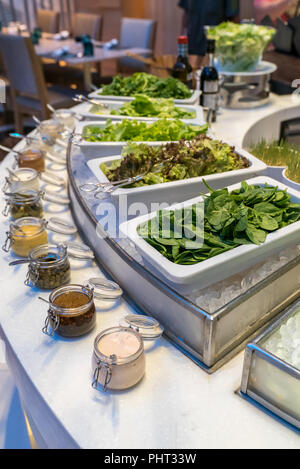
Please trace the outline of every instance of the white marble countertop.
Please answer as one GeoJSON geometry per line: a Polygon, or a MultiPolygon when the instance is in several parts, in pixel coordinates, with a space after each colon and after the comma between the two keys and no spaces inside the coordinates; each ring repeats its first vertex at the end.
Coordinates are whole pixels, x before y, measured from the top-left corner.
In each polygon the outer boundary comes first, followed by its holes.
{"type": "MultiPolygon", "coordinates": [[[[49,294],[25,287],[24,282],[27,269],[24,265],[17,268],[7,267],[12,256],[1,251],[0,262],[1,297],[0,320],[3,335],[8,345],[11,369],[16,378],[25,409],[29,413],[43,443],[51,448],[158,448],[290,448],[300,448],[299,436],[235,394],[240,385],[243,362],[242,352],[213,375],[208,375],[179,351],[163,337],[152,348],[146,347],[146,376],[136,387],[128,391],[115,393],[95,391],[91,386],[91,360],[94,339],[97,333],[104,329],[118,324],[120,319],[132,309],[123,299],[118,305],[97,304],[97,328],[84,338],[74,340],[52,339],[41,333],[48,307],[38,300],[39,294],[45,298],[49,294]]],[[[272,108],[247,111],[223,111],[213,130],[240,145],[248,127],[272,108]]],[[[93,276],[102,274],[94,262],[83,265],[73,260],[72,283],[81,283],[93,276]]],[[[2,246],[9,221],[0,214],[0,241],[2,246]]],[[[6,167],[11,165],[13,159],[10,155],[0,167],[0,180],[2,185],[6,167]]],[[[287,97],[275,99],[273,110],[287,105],[287,97]]],[[[70,219],[70,213],[66,211],[60,215],[70,219]]],[[[58,235],[53,235],[53,241],[58,241],[58,235]]],[[[53,205],[47,214],[54,213],[53,205]]],[[[3,203],[1,199],[0,206],[2,212],[3,203]]]]}

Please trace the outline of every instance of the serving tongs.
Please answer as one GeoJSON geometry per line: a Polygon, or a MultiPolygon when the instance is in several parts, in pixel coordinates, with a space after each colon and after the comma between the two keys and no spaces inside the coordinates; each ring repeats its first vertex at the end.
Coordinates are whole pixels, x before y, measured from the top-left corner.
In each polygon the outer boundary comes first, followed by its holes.
{"type": "Polygon", "coordinates": [[[101,196],[106,194],[110,194],[116,190],[125,186],[138,182],[142,180],[150,173],[155,174],[159,172],[166,163],[171,161],[174,158],[170,158],[164,162],[155,165],[151,168],[143,173],[136,176],[117,181],[112,182],[94,183],[88,183],[80,186],[80,191],[87,193],[94,193],[94,198],[102,198],[101,196]]]}
{"type": "Polygon", "coordinates": [[[78,103],[82,103],[86,102],[92,105],[96,105],[98,107],[105,109],[109,109],[109,106],[99,101],[93,100],[83,95],[79,94],[74,97],[73,96],[73,101],[78,103]]]}

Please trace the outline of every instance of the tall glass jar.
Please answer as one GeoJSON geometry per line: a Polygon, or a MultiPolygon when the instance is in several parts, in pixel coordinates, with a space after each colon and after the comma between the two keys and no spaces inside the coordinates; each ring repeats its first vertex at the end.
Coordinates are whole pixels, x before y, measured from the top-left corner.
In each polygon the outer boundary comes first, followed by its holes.
{"type": "Polygon", "coordinates": [[[68,285],[55,289],[50,295],[49,300],[50,306],[43,330],[43,333],[52,336],[56,333],[61,336],[72,338],[84,335],[91,331],[95,327],[96,321],[96,312],[93,291],[87,287],[80,285],[68,285]]]}
{"type": "Polygon", "coordinates": [[[49,145],[54,145],[56,141],[56,139],[60,137],[61,134],[64,130],[64,125],[60,121],[53,119],[49,119],[51,120],[46,120],[40,123],[39,127],[38,125],[38,130],[43,140],[49,145]]]}
{"type": "Polygon", "coordinates": [[[17,220],[16,222],[10,224],[10,231],[7,232],[7,237],[4,245],[2,249],[6,252],[13,251],[18,257],[28,257],[31,250],[38,246],[48,243],[48,237],[46,229],[47,223],[45,220],[29,217],[28,217],[17,220]]]}
{"type": "Polygon", "coordinates": [[[63,245],[58,245],[44,244],[32,250],[29,255],[30,262],[27,277],[25,281],[25,285],[30,286],[36,286],[42,289],[53,289],[69,283],[71,278],[71,270],[68,255],[67,247],[63,245]]]}

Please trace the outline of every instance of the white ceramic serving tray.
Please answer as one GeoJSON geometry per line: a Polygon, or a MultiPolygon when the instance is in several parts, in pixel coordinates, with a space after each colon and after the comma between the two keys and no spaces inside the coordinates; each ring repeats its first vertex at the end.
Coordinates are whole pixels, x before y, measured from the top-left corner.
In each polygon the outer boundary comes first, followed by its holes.
{"type": "MultiPolygon", "coordinates": [[[[203,183],[203,179],[212,184],[214,189],[218,189],[259,175],[268,167],[254,156],[239,148],[235,148],[236,153],[245,157],[250,163],[250,167],[248,168],[207,175],[183,180],[157,184],[134,188],[122,188],[118,189],[112,193],[112,197],[117,199],[123,196],[127,196],[128,202],[143,201],[148,207],[150,203],[162,202],[170,203],[180,202],[187,200],[197,195],[202,192],[207,192],[207,189],[203,183]]],[[[122,156],[118,155],[88,160],[88,165],[97,178],[101,183],[109,181],[100,168],[101,163],[109,165],[114,161],[122,159],[122,156]]]]}
{"type": "MultiPolygon", "coordinates": [[[[103,115],[90,112],[92,105],[89,103],[83,103],[78,105],[75,111],[85,119],[92,120],[106,121],[107,119],[116,120],[125,120],[123,119],[151,122],[159,120],[159,117],[141,117],[127,116],[117,115],[103,114],[103,115]]],[[[205,123],[203,112],[203,108],[200,106],[184,105],[178,106],[180,105],[176,106],[188,112],[195,112],[196,114],[194,118],[179,119],[184,122],[191,123],[200,123],[200,125],[205,123]]],[[[99,100],[99,104],[102,103],[108,106],[110,111],[119,109],[123,106],[124,102],[120,101],[107,101],[99,100]]]]}
{"type": "MultiPolygon", "coordinates": [[[[244,270],[262,261],[283,249],[291,245],[296,245],[300,240],[300,221],[269,234],[264,244],[260,245],[244,245],[194,265],[177,265],[168,260],[142,238],[137,233],[137,229],[140,224],[155,217],[157,212],[154,212],[120,224],[120,229],[121,233],[132,241],[146,262],[153,267],[156,273],[166,279],[171,286],[181,293],[187,293],[204,288],[207,286],[223,280],[244,270]]],[[[261,176],[247,181],[250,184],[265,186],[266,183],[272,186],[276,186],[280,189],[286,190],[291,196],[292,201],[296,203],[300,203],[300,193],[271,178],[261,176]]],[[[187,207],[203,200],[202,196],[168,208],[172,210],[179,208],[187,207]]],[[[240,183],[227,187],[231,191],[240,188],[240,183]]]]}
{"type": "MultiPolygon", "coordinates": [[[[98,94],[101,93],[102,89],[98,89],[100,90],[95,91],[90,94],[89,93],[89,98],[97,99],[102,100],[117,101],[121,101],[125,102],[127,101],[131,101],[135,98],[133,97],[126,96],[102,95],[98,94]]],[[[201,90],[194,90],[192,95],[190,98],[186,99],[174,99],[174,103],[179,104],[193,105],[199,103],[199,99],[201,94],[201,90]]]]}
{"type": "MultiPolygon", "coordinates": [[[[88,142],[80,138],[84,133],[84,128],[88,126],[97,126],[101,128],[105,126],[105,121],[80,121],[82,122],[77,122],[75,130],[75,142],[80,148],[83,154],[88,158],[105,157],[103,156],[121,155],[123,146],[127,145],[129,142],[88,142]]],[[[152,146],[158,146],[170,142],[133,142],[138,144],[143,143],[152,146]]],[[[203,123],[192,123],[189,125],[204,125],[204,121],[203,123]]],[[[121,122],[118,118],[114,123],[121,122]]]]}

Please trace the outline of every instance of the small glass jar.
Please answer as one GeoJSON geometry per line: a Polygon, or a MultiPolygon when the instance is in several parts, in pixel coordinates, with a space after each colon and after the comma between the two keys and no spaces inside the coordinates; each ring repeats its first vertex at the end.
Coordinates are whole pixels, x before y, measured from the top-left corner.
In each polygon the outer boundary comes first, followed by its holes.
{"type": "Polygon", "coordinates": [[[40,187],[39,178],[40,173],[34,169],[30,168],[18,168],[14,172],[10,172],[8,177],[6,177],[6,181],[5,185],[3,189],[4,192],[8,190],[13,193],[19,192],[24,190],[28,190],[39,191],[40,187]]]}
{"type": "Polygon", "coordinates": [[[68,254],[67,247],[63,245],[56,245],[44,244],[32,250],[29,255],[30,262],[28,270],[27,277],[24,284],[32,287],[35,286],[42,289],[53,289],[69,283],[71,279],[71,269],[68,254]]]}
{"type": "Polygon", "coordinates": [[[49,145],[54,145],[56,141],[56,139],[60,137],[62,132],[64,131],[64,125],[60,121],[53,119],[49,119],[51,120],[46,120],[40,123],[38,127],[38,130],[43,140],[49,145]]]}
{"type": "Polygon", "coordinates": [[[43,215],[43,205],[42,200],[47,201],[55,204],[62,205],[68,205],[71,201],[66,197],[51,191],[45,191],[47,192],[39,191],[25,190],[18,193],[11,192],[5,193],[6,197],[6,206],[2,213],[6,216],[10,215],[13,220],[25,217],[30,217],[41,218],[43,215]]]}
{"type": "Polygon", "coordinates": [[[69,130],[74,130],[76,124],[74,114],[74,112],[68,109],[58,109],[60,110],[56,110],[53,114],[53,119],[61,123],[64,127],[65,128],[69,130]]]}
{"type": "Polygon", "coordinates": [[[146,316],[128,315],[120,326],[108,329],[100,333],[96,338],[94,344],[94,351],[92,359],[93,379],[92,385],[96,390],[100,384],[103,390],[123,390],[131,388],[139,382],[143,377],[145,373],[145,357],[144,340],[154,340],[160,337],[163,333],[163,329],[155,319],[146,316]]]}
{"type": "Polygon", "coordinates": [[[7,193],[6,206],[3,212],[3,215],[6,216],[10,215],[13,220],[16,220],[20,218],[28,217],[41,218],[43,215],[43,210],[42,197],[44,193],[31,190],[24,190],[21,192],[17,192],[7,193]]]}
{"type": "Polygon", "coordinates": [[[36,148],[27,148],[27,149],[19,153],[17,157],[17,163],[19,168],[31,168],[41,172],[45,171],[45,153],[43,150],[36,148]]]}
{"type": "MultiPolygon", "coordinates": [[[[48,243],[48,239],[47,230],[64,235],[74,235],[77,231],[76,227],[56,217],[52,217],[48,221],[41,219],[30,217],[24,217],[10,224],[10,231],[6,232],[7,236],[5,243],[2,248],[5,252],[9,252],[10,250],[20,257],[28,257],[32,250],[37,247],[48,243]]],[[[75,243],[67,243],[70,244],[77,244],[75,243]]],[[[86,258],[88,255],[86,252],[86,258]]]]}
{"type": "Polygon", "coordinates": [[[79,337],[88,333],[95,327],[96,321],[96,311],[94,301],[93,290],[81,285],[67,285],[56,289],[50,294],[49,301],[50,305],[43,332],[44,333],[53,337],[55,333],[61,336],[71,338],[79,337]]]}
{"type": "Polygon", "coordinates": [[[18,220],[10,225],[10,230],[7,234],[7,238],[5,243],[2,249],[6,252],[9,252],[10,248],[18,257],[28,257],[31,250],[38,246],[48,243],[48,237],[46,229],[47,224],[44,220],[35,218],[27,217],[18,220]]]}

